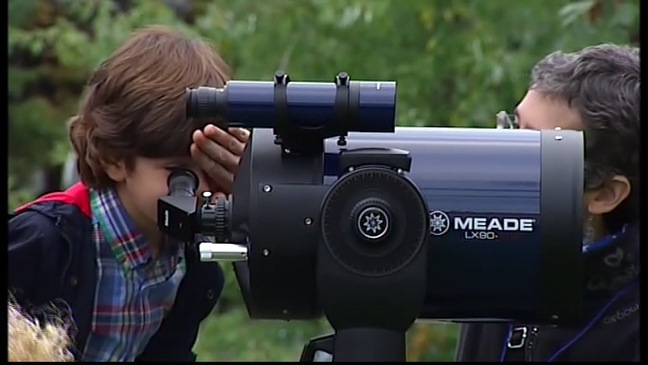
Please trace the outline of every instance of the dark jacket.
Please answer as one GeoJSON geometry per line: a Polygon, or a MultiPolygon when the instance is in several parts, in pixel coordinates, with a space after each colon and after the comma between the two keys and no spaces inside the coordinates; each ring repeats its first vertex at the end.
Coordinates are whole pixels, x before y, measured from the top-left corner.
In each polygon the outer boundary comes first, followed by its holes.
{"type": "MultiPolygon", "coordinates": [[[[96,248],[92,241],[92,231],[88,190],[78,183],[63,193],[54,193],[18,210],[8,223],[8,286],[16,295],[18,302],[28,307],[45,305],[63,298],[71,311],[76,328],[75,347],[78,356],[85,347],[91,327],[97,282],[96,248]]],[[[218,264],[198,262],[196,250],[187,248],[187,271],[178,291],[177,299],[161,326],[136,361],[146,362],[155,361],[196,361],[192,349],[196,340],[200,323],[212,310],[223,288],[223,273],[218,264]]]]}
{"type": "Polygon", "coordinates": [[[456,362],[544,362],[567,361],[571,362],[596,361],[621,362],[626,361],[640,362],[639,322],[640,312],[639,267],[640,267],[638,230],[631,230],[601,251],[585,256],[586,298],[586,321],[578,326],[536,326],[528,324],[507,325],[497,324],[462,324],[456,356],[456,362]]]}

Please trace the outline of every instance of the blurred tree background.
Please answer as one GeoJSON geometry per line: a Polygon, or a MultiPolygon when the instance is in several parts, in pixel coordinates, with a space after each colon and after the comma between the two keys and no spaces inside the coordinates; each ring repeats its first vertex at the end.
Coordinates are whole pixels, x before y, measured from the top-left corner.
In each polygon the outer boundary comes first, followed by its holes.
{"type": "MultiPolygon", "coordinates": [[[[330,81],[336,73],[344,69],[355,79],[398,80],[398,124],[402,126],[460,126],[491,127],[496,111],[512,108],[523,95],[531,68],[541,57],[554,50],[574,51],[588,45],[606,42],[639,45],[639,0],[619,0],[553,1],[479,0],[270,0],[9,0],[9,132],[9,210],[38,194],[60,188],[62,164],[69,154],[65,123],[75,112],[82,88],[92,70],[138,27],[153,24],[167,24],[212,41],[232,66],[238,79],[269,79],[276,69],[287,70],[294,80],[330,81]]],[[[232,274],[228,272],[227,287],[218,308],[203,325],[196,348],[200,361],[296,361],[308,338],[329,332],[326,322],[270,322],[249,320],[232,274]]],[[[409,361],[447,361],[452,359],[456,338],[456,326],[449,324],[416,324],[410,332],[409,361]]]]}

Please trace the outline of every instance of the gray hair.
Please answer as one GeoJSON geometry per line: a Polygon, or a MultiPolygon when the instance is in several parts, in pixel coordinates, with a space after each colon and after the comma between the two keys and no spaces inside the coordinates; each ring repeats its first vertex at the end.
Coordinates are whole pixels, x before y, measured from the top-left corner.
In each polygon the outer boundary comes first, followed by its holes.
{"type": "Polygon", "coordinates": [[[585,126],[586,147],[586,188],[591,189],[602,187],[613,175],[624,175],[632,182],[632,195],[610,217],[609,228],[613,229],[620,224],[638,218],[640,130],[640,49],[635,47],[602,44],[585,48],[578,52],[572,53],[554,52],[536,64],[532,72],[530,88],[551,97],[555,97],[566,101],[578,110],[585,126]]]}

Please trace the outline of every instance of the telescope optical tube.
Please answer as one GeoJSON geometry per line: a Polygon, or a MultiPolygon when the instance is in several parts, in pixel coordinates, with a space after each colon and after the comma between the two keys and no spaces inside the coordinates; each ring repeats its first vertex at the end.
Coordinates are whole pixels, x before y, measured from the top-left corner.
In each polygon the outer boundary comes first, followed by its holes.
{"type": "MultiPolygon", "coordinates": [[[[350,133],[343,147],[334,139],[325,140],[325,154],[288,159],[275,147],[272,130],[256,129],[244,155],[235,183],[233,208],[235,227],[244,226],[249,233],[250,315],[254,318],[280,319],[315,318],[318,314],[313,272],[317,258],[315,242],[321,239],[316,222],[325,196],[333,184],[351,171],[372,163],[371,153],[355,153],[359,151],[401,150],[410,152],[411,166],[406,175],[419,189],[429,208],[430,231],[427,243],[427,295],[419,318],[461,321],[489,320],[504,321],[514,320],[542,324],[571,323],[580,320],[583,295],[581,241],[582,235],[584,150],[582,133],[574,131],[539,131],[498,129],[440,128],[397,128],[395,134],[375,133],[350,133]],[[366,157],[351,159],[352,154],[366,157]]],[[[356,192],[372,199],[371,189],[356,192]]],[[[345,265],[354,267],[363,263],[351,261],[345,265]]],[[[348,225],[349,236],[355,227],[348,225]]]]}

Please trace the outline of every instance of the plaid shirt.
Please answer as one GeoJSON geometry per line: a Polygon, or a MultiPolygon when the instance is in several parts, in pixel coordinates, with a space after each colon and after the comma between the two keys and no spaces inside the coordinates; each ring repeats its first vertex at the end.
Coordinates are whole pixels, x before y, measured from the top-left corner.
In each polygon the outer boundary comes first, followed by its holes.
{"type": "Polygon", "coordinates": [[[144,236],[137,231],[114,191],[109,189],[104,191],[92,191],[90,196],[93,220],[93,240],[97,249],[98,284],[95,296],[95,305],[89,338],[82,356],[82,361],[95,362],[131,362],[143,351],[150,339],[156,332],[173,304],[181,281],[185,272],[184,250],[182,245],[170,244],[158,260],[153,260],[152,253],[144,236]]]}

